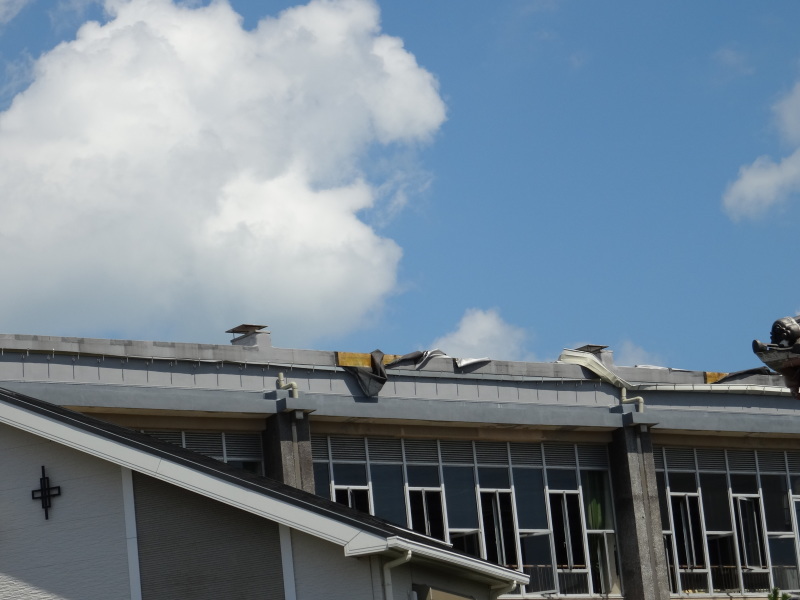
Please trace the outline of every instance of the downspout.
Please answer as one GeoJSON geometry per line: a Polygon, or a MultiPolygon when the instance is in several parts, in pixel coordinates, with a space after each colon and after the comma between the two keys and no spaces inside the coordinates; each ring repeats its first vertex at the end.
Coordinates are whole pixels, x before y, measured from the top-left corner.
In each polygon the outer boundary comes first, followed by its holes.
{"type": "Polygon", "coordinates": [[[290,389],[290,396],[293,398],[299,398],[299,394],[297,382],[293,381],[288,381],[286,380],[283,372],[279,372],[277,382],[279,390],[283,390],[290,389]]]}
{"type": "Polygon", "coordinates": [[[500,584],[490,587],[492,600],[495,600],[501,596],[505,594],[512,593],[518,586],[518,581],[514,581],[509,584],[500,584]]]}
{"type": "Polygon", "coordinates": [[[637,412],[641,413],[644,412],[644,398],[640,396],[629,398],[627,396],[627,388],[624,387],[620,388],[621,392],[621,404],[635,402],[637,403],[637,412]]]}
{"type": "Polygon", "coordinates": [[[593,355],[589,353],[575,350],[565,349],[559,357],[558,361],[566,363],[578,365],[589,370],[599,377],[602,381],[620,389],[620,400],[621,404],[637,402],[637,412],[644,412],[644,398],[640,396],[631,398],[627,398],[627,389],[636,389],[636,385],[631,384],[617,375],[593,355]]]}
{"type": "Polygon", "coordinates": [[[412,550],[407,550],[405,555],[384,564],[383,567],[384,591],[384,600],[394,600],[391,575],[390,571],[395,567],[408,562],[412,556],[412,550]]]}

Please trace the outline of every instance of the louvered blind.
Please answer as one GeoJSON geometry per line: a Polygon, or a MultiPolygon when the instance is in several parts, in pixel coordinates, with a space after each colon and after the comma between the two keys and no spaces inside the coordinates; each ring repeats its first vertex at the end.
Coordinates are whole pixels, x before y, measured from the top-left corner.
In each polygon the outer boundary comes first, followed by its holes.
{"type": "Polygon", "coordinates": [[[728,466],[731,471],[744,471],[755,472],[756,468],[755,455],[754,451],[750,450],[727,450],[728,466]]]}
{"type": "Polygon", "coordinates": [[[224,439],[226,456],[228,460],[234,459],[239,460],[254,460],[258,461],[262,460],[262,451],[261,438],[260,434],[242,433],[224,433],[224,439]]]}
{"type": "Polygon", "coordinates": [[[667,467],[672,470],[695,470],[694,450],[690,448],[666,448],[665,450],[667,467]]]}
{"type": "Polygon", "coordinates": [[[360,461],[366,461],[366,456],[364,438],[330,437],[330,447],[333,460],[360,461]]]}
{"type": "Polygon", "coordinates": [[[368,446],[369,458],[371,462],[402,462],[402,449],[400,439],[390,439],[368,438],[368,446]]]}
{"type": "Polygon", "coordinates": [[[438,463],[437,440],[404,440],[404,448],[406,461],[411,463],[428,462],[438,463]]]}
{"type": "Polygon", "coordinates": [[[608,466],[608,455],[606,446],[602,445],[578,445],[578,458],[580,467],[607,468],[608,466]]]}
{"type": "Polygon", "coordinates": [[[506,443],[500,442],[475,442],[475,449],[478,464],[508,465],[508,447],[506,443]]]}
{"type": "Polygon", "coordinates": [[[440,445],[442,460],[444,463],[473,464],[473,449],[472,442],[466,441],[441,441],[440,445]]]}
{"type": "Polygon", "coordinates": [[[573,444],[544,443],[544,454],[546,463],[548,467],[556,466],[563,467],[572,467],[576,466],[575,452],[573,444]]]}
{"type": "Polygon", "coordinates": [[[698,466],[701,471],[725,471],[726,469],[725,455],[724,450],[718,449],[697,449],[696,453],[698,466]]]}
{"type": "Polygon", "coordinates": [[[311,436],[312,460],[329,460],[328,449],[328,438],[325,436],[311,436]]]}
{"type": "Polygon", "coordinates": [[[765,472],[777,472],[784,473],[786,469],[784,453],[780,451],[767,451],[759,450],[757,453],[758,463],[760,471],[765,472]]]}
{"type": "Polygon", "coordinates": [[[510,450],[511,460],[513,465],[538,466],[543,466],[541,445],[537,444],[515,443],[510,443],[510,450]]]}

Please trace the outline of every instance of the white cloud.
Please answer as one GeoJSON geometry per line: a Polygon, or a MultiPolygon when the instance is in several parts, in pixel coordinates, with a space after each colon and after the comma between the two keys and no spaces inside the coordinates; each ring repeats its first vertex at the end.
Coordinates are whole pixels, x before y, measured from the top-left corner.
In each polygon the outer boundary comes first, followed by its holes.
{"type": "Polygon", "coordinates": [[[637,345],[629,340],[625,340],[621,343],[619,351],[615,352],[614,361],[615,365],[625,366],[648,365],[664,365],[664,360],[658,355],[650,352],[637,345]]]}
{"type": "Polygon", "coordinates": [[[31,2],[31,0],[0,0],[0,25],[10,22],[22,9],[25,5],[31,2]]]}
{"type": "Polygon", "coordinates": [[[755,70],[748,57],[745,53],[731,46],[725,46],[717,50],[713,56],[714,61],[723,69],[727,75],[737,77],[753,75],[755,70]]]}
{"type": "Polygon", "coordinates": [[[442,349],[448,355],[459,358],[472,358],[487,357],[500,360],[531,360],[526,354],[524,346],[528,336],[524,329],[512,325],[504,321],[496,309],[484,310],[473,308],[466,310],[456,330],[436,339],[430,347],[442,349]]]}
{"type": "Polygon", "coordinates": [[[740,167],[738,179],[728,187],[723,197],[724,208],[733,219],[758,217],[773,206],[784,202],[794,194],[800,193],[800,148],[777,163],[767,156],[761,156],[751,164],[740,167]]]}
{"type": "Polygon", "coordinates": [[[800,146],[800,126],[800,83],[797,83],[791,92],[773,106],[773,110],[778,131],[785,140],[795,147],[794,151],[777,161],[768,156],[758,157],[752,164],[741,166],[736,180],[729,185],[723,196],[723,205],[728,214],[734,219],[758,217],[772,207],[785,202],[791,198],[800,194],[800,146]]]}
{"type": "Polygon", "coordinates": [[[61,44],[35,62],[33,83],[0,116],[0,249],[4,257],[0,270],[7,292],[0,299],[2,313],[15,330],[113,331],[117,335],[203,338],[238,322],[257,321],[277,325],[275,339],[283,345],[305,343],[316,337],[350,331],[394,290],[401,249],[361,221],[358,214],[374,205],[380,184],[363,179],[362,163],[375,144],[412,145],[430,140],[446,116],[435,79],[404,49],[401,40],[380,33],[378,8],[371,0],[319,0],[261,21],[253,31],[243,31],[240,17],[223,1],[197,9],[163,0],[108,1],[109,23],[85,23],[74,41],[61,44]]]}

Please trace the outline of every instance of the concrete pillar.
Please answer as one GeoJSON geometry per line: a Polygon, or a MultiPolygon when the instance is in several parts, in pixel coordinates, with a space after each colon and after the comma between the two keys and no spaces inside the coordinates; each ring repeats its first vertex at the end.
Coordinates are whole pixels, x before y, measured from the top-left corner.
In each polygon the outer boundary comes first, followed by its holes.
{"type": "Polygon", "coordinates": [[[614,488],[618,546],[621,560],[620,568],[624,597],[629,600],[669,600],[669,586],[659,508],[659,503],[651,438],[647,425],[630,424],[615,431],[610,447],[611,471],[614,488]]]}
{"type": "Polygon", "coordinates": [[[267,418],[264,435],[265,469],[266,476],[311,493],[315,492],[309,421],[308,416],[298,409],[278,413],[267,418]]]}

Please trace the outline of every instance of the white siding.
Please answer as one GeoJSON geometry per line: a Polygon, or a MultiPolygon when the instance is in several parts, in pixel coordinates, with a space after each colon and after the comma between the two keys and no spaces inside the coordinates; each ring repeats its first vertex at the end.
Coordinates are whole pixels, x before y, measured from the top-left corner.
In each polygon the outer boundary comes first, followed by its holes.
{"type": "Polygon", "coordinates": [[[120,467],[4,425],[0,426],[0,553],[3,562],[0,571],[0,600],[48,600],[53,599],[88,600],[127,599],[130,593],[120,467]],[[31,491],[38,488],[42,464],[46,467],[51,486],[61,486],[61,496],[53,499],[50,517],[47,521],[39,500],[32,500],[31,491]]]}

